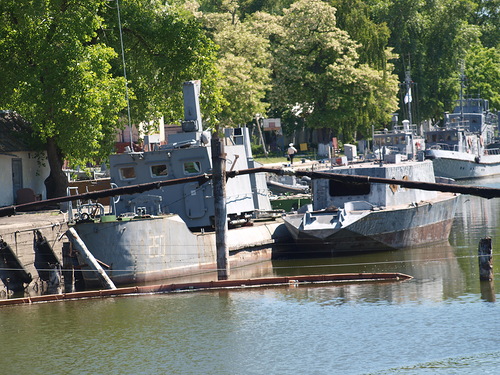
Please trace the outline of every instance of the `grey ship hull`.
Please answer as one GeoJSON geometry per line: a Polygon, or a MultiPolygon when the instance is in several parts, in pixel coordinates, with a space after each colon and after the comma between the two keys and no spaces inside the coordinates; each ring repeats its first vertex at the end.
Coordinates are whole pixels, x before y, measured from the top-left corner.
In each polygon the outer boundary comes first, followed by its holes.
{"type": "MultiPolygon", "coordinates": [[[[109,266],[106,272],[116,285],[142,283],[174,277],[191,275],[216,270],[216,250],[214,233],[192,233],[178,215],[167,215],[155,217],[119,221],[91,222],[82,222],[75,225],[77,233],[97,260],[109,266]]],[[[270,259],[273,245],[289,238],[289,234],[282,221],[275,221],[229,230],[227,236],[227,243],[230,253],[229,261],[232,267],[264,261],[270,259]]],[[[99,282],[95,274],[88,267],[82,267],[83,275],[87,286],[96,286],[99,282]]]]}
{"type": "Polygon", "coordinates": [[[480,157],[469,153],[444,150],[428,150],[425,155],[428,159],[432,160],[436,176],[452,178],[456,180],[463,179],[470,179],[488,177],[500,174],[500,154],[484,155],[480,157]]]}
{"type": "Polygon", "coordinates": [[[312,219],[327,224],[323,226],[319,225],[313,226],[304,225],[306,218],[305,214],[289,215],[285,217],[285,224],[296,242],[300,244],[299,251],[305,251],[310,255],[322,255],[341,253],[356,253],[389,250],[402,248],[447,240],[450,232],[455,212],[458,197],[451,194],[439,194],[438,198],[415,205],[403,207],[394,207],[378,210],[354,213],[359,219],[350,219],[346,225],[340,222],[339,214],[324,212],[312,213],[312,219]]]}

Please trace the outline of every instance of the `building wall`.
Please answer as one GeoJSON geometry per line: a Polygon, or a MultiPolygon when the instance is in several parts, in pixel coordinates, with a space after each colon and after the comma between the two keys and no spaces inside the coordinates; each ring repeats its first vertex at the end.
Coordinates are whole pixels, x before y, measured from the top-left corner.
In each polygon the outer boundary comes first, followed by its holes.
{"type": "Polygon", "coordinates": [[[8,155],[0,155],[0,178],[0,206],[6,206],[15,204],[15,199],[13,190],[12,169],[12,159],[19,158],[22,160],[22,171],[23,187],[33,189],[36,194],[42,194],[42,199],[46,199],[46,193],[44,181],[48,176],[50,171],[46,158],[43,159],[40,166],[34,152],[22,151],[24,152],[14,152],[8,155]]]}

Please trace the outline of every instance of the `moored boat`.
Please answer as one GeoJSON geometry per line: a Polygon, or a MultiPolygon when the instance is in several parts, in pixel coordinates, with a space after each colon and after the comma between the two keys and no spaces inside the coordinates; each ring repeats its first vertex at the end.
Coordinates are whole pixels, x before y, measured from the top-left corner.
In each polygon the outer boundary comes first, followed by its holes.
{"type": "MultiPolygon", "coordinates": [[[[144,282],[216,269],[217,261],[216,242],[213,230],[215,213],[213,187],[211,180],[204,182],[195,181],[160,187],[156,189],[115,198],[111,204],[112,211],[106,215],[103,207],[93,203],[79,206],[75,220],[74,229],[93,256],[103,265],[109,277],[117,284],[144,282]]],[[[210,133],[203,131],[198,99],[200,85],[198,81],[191,81],[184,84],[185,120],[182,124],[183,132],[169,136],[168,144],[146,152],[127,152],[110,156],[110,176],[112,185],[117,188],[196,176],[212,173],[211,144],[210,133]]],[[[244,175],[229,179],[226,185],[226,205],[228,226],[236,228],[228,231],[227,240],[230,265],[236,266],[270,259],[272,246],[289,236],[282,222],[272,220],[254,223],[255,219],[276,218],[276,213],[271,209],[264,172],[251,175],[244,175]]],[[[256,164],[252,157],[247,128],[228,130],[224,139],[226,159],[231,170],[254,168],[256,164]]],[[[87,285],[98,283],[99,277],[88,269],[81,257],[82,270],[87,285]]]]}
{"type": "Polygon", "coordinates": [[[480,98],[463,98],[461,89],[460,96],[452,113],[445,115],[443,127],[436,127],[426,132],[426,149],[425,154],[427,158],[433,161],[436,176],[451,178],[456,180],[465,179],[481,178],[500,174],[500,149],[492,146],[494,142],[494,137],[498,129],[500,119],[497,113],[490,110],[488,100],[480,98]]]}
{"type": "MultiPolygon", "coordinates": [[[[446,240],[449,236],[458,198],[455,194],[402,188],[400,186],[375,183],[349,183],[328,179],[313,180],[313,203],[308,210],[295,214],[285,215],[285,223],[293,238],[300,244],[302,249],[309,249],[308,255],[367,252],[401,248],[446,240]]],[[[330,172],[339,174],[378,177],[390,179],[418,181],[423,182],[435,182],[432,162],[426,161],[386,162],[395,160],[389,156],[385,162],[365,163],[336,168],[330,172]]]]}

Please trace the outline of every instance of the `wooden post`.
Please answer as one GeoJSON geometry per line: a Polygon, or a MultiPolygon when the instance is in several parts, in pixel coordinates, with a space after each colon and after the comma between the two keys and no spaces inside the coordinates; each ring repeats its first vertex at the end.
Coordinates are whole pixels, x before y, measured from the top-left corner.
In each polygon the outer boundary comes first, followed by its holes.
{"type": "Polygon", "coordinates": [[[66,232],[67,237],[72,240],[73,244],[80,252],[80,253],[85,259],[88,264],[96,273],[98,277],[105,287],[109,289],[116,289],[116,286],[103,269],[93,255],[88,249],[83,241],[77,233],[75,229],[71,226],[66,232]]]}
{"type": "Polygon", "coordinates": [[[480,281],[480,285],[481,297],[484,300],[488,302],[496,302],[496,298],[494,284],[494,280],[489,280],[491,281],[480,281]]]}
{"type": "Polygon", "coordinates": [[[63,269],[64,289],[65,293],[75,292],[74,277],[74,269],[71,257],[70,255],[71,251],[71,242],[63,242],[62,251],[63,265],[63,269]]]}
{"type": "Polygon", "coordinates": [[[479,244],[478,251],[479,268],[480,280],[488,281],[493,279],[493,271],[492,252],[491,237],[481,239],[479,244]]]}
{"type": "Polygon", "coordinates": [[[226,242],[228,226],[227,220],[226,199],[226,157],[223,145],[219,138],[217,131],[215,131],[212,137],[211,146],[213,169],[213,179],[214,201],[216,248],[217,252],[217,266],[218,280],[227,280],[230,274],[229,257],[229,253],[226,242]]]}

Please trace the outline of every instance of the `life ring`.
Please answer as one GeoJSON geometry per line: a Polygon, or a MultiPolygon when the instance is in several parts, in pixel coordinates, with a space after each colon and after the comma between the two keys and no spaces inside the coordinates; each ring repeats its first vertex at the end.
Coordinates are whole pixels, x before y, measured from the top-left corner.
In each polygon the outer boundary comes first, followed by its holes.
{"type": "Polygon", "coordinates": [[[421,144],[418,142],[416,142],[415,145],[418,150],[420,150],[420,148],[421,144]]]}

